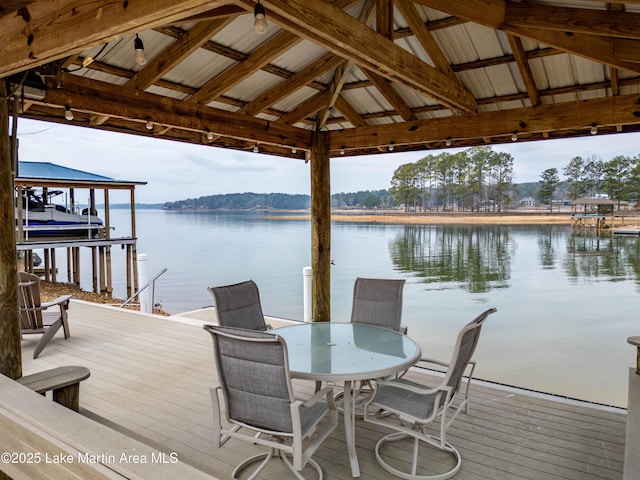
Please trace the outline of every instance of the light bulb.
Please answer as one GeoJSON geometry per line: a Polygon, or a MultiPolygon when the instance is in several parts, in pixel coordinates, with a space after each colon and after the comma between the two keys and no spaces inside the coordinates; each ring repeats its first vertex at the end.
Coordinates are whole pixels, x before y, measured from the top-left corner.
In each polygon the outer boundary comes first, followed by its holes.
{"type": "Polygon", "coordinates": [[[448,148],[449,147],[452,145],[452,141],[451,138],[447,138],[445,142],[445,144],[448,148]]]}
{"type": "Polygon", "coordinates": [[[591,128],[590,132],[592,136],[593,135],[595,135],[599,132],[598,131],[597,125],[594,124],[591,128]]]}
{"type": "Polygon", "coordinates": [[[511,140],[514,142],[518,140],[518,136],[517,133],[514,132],[511,136],[511,140]]]}
{"type": "Polygon", "coordinates": [[[214,137],[214,133],[207,129],[206,132],[206,136],[207,140],[212,141],[214,137]]]}
{"type": "Polygon", "coordinates": [[[297,153],[297,149],[296,147],[292,147],[292,151],[291,149],[292,154],[296,154],[297,153]]]}
{"type": "Polygon", "coordinates": [[[264,34],[266,31],[268,26],[264,7],[259,3],[257,3],[254,8],[254,29],[256,33],[260,34],[264,34]]]}
{"type": "Polygon", "coordinates": [[[257,144],[255,145],[254,145],[253,149],[252,149],[254,153],[259,153],[259,148],[257,144]]]}
{"type": "Polygon", "coordinates": [[[341,149],[340,147],[340,155],[344,155],[345,154],[345,150],[343,146],[341,149]]]}
{"type": "Polygon", "coordinates": [[[136,63],[141,66],[146,64],[147,62],[146,56],[144,50],[144,46],[143,41],[139,37],[137,33],[134,40],[135,58],[136,63]]]}
{"type": "Polygon", "coordinates": [[[65,105],[65,112],[64,116],[66,120],[70,121],[74,119],[74,115],[69,106],[67,105],[65,105]]]}
{"type": "Polygon", "coordinates": [[[388,147],[388,151],[390,152],[394,151],[394,149],[395,147],[393,142],[391,142],[391,143],[388,147]]]}
{"type": "Polygon", "coordinates": [[[149,119],[147,119],[146,124],[146,129],[150,131],[153,130],[154,126],[152,121],[149,119]]]}

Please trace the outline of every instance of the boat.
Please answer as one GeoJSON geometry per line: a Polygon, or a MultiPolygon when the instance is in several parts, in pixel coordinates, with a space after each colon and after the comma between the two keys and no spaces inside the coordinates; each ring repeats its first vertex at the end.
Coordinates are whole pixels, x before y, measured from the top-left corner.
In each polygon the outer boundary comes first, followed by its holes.
{"type": "MultiPolygon", "coordinates": [[[[74,211],[62,205],[51,203],[51,197],[64,193],[58,190],[40,194],[33,189],[26,189],[23,195],[23,210],[22,215],[24,232],[26,237],[33,236],[78,236],[95,237],[104,226],[102,219],[98,217],[94,208],[91,212],[88,208],[74,211]]],[[[19,214],[16,206],[16,223],[19,214]]]]}

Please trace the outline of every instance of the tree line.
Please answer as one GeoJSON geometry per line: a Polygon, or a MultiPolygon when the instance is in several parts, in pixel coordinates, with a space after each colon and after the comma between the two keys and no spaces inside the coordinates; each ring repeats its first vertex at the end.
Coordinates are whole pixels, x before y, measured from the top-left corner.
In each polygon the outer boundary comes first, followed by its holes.
{"type": "Polygon", "coordinates": [[[561,181],[558,169],[553,168],[542,171],[538,196],[543,203],[550,204],[556,198],[574,200],[583,197],[593,198],[604,193],[620,207],[620,202],[636,202],[640,197],[640,156],[631,157],[627,156],[617,156],[605,161],[595,156],[586,157],[576,156],[562,170],[566,180],[561,181]]]}
{"type": "Polygon", "coordinates": [[[394,172],[391,182],[390,192],[394,197],[396,202],[404,206],[405,210],[436,210],[504,211],[515,198],[517,192],[513,183],[513,158],[510,154],[502,152],[494,152],[490,146],[474,147],[455,153],[444,152],[436,155],[429,155],[415,162],[400,165],[394,172]]]}

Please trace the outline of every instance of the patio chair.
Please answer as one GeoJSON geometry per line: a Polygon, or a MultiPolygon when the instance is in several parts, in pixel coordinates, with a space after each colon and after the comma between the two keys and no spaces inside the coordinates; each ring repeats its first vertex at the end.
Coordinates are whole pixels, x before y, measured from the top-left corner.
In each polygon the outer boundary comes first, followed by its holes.
{"type": "Polygon", "coordinates": [[[207,287],[213,297],[219,325],[246,329],[263,331],[272,328],[270,325],[266,324],[262,310],[258,287],[254,281],[251,280],[230,285],[215,287],[207,287]]]}
{"type": "Polygon", "coordinates": [[[353,299],[351,317],[351,323],[360,323],[387,328],[406,334],[406,328],[401,327],[404,279],[385,279],[357,278],[354,285],[353,299]]]}
{"type": "Polygon", "coordinates": [[[204,327],[213,337],[215,361],[219,383],[211,388],[213,411],[215,446],[219,449],[231,438],[269,447],[268,452],[257,454],[241,462],[231,474],[235,478],[244,469],[255,462],[263,461],[249,478],[255,479],[272,458],[279,457],[298,479],[303,479],[300,473],[308,463],[317,471],[319,479],[323,478],[322,468],[311,457],[320,445],[336,427],[338,420],[331,387],[324,388],[307,400],[295,399],[289,370],[287,346],[283,338],[270,333],[227,327],[205,325],[204,327]],[[224,415],[229,426],[222,426],[221,395],[225,405],[224,415]],[[241,433],[242,428],[252,433],[241,433]]]}
{"type": "MultiPolygon", "coordinates": [[[[495,307],[487,310],[463,327],[458,335],[450,363],[429,359],[421,359],[418,364],[422,363],[439,365],[448,368],[440,384],[434,387],[430,387],[401,378],[376,382],[374,394],[365,406],[364,421],[386,427],[396,431],[381,438],[377,443],[375,449],[376,460],[388,472],[398,477],[406,479],[444,479],[452,477],[459,471],[461,464],[461,455],[446,439],[446,432],[453,421],[463,409],[468,414],[468,395],[475,365],[472,356],[477,345],[483,323],[490,314],[496,312],[495,307]],[[419,447],[421,442],[452,455],[456,464],[444,473],[426,474],[418,475],[419,447]],[[395,460],[393,466],[381,456],[381,447],[388,443],[402,440],[407,438],[413,439],[413,445],[410,471],[399,469],[401,461],[395,460]],[[461,382],[466,372],[468,378],[460,401],[454,405],[454,399],[460,390],[461,382]],[[439,422],[439,438],[428,433],[427,429],[433,422],[439,422]]],[[[428,466],[434,468],[435,461],[428,466]]]]}
{"type": "MultiPolygon", "coordinates": [[[[401,325],[402,313],[404,279],[377,279],[359,277],[355,280],[351,316],[351,323],[358,323],[387,328],[405,334],[407,333],[407,328],[401,325]]],[[[369,380],[356,383],[354,398],[357,405],[361,405],[365,398],[373,392],[369,380]]],[[[335,396],[337,401],[342,397],[342,391],[335,396]]],[[[361,415],[361,410],[355,413],[361,415]]]]}
{"type": "Polygon", "coordinates": [[[60,296],[50,302],[41,302],[40,291],[40,280],[37,275],[22,271],[18,275],[18,286],[20,329],[21,335],[42,334],[34,350],[33,356],[35,360],[61,327],[63,328],[65,338],[70,338],[70,333],[67,318],[67,312],[71,295],[60,296]]]}

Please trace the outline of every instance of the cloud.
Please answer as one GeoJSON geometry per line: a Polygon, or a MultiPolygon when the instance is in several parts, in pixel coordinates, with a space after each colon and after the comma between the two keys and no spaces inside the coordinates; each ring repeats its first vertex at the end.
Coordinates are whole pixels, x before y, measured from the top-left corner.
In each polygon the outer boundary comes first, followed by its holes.
{"type": "MultiPolygon", "coordinates": [[[[159,203],[209,195],[240,192],[310,194],[309,164],[302,161],[260,154],[202,146],[85,128],[20,119],[18,133],[20,141],[19,154],[20,161],[46,161],[122,180],[146,181],[148,185],[136,187],[136,201],[143,203],[159,203]]],[[[586,157],[595,155],[606,161],[618,155],[635,156],[639,154],[640,134],[601,135],[568,140],[551,140],[536,142],[519,142],[494,146],[494,150],[509,153],[514,157],[515,182],[536,182],[547,168],[557,168],[560,172],[574,156],[586,157]]],[[[425,152],[391,153],[366,156],[333,158],[330,165],[332,189],[334,193],[389,188],[393,173],[399,165],[416,161],[429,154],[438,154],[438,151],[430,150],[425,152]]],[[[112,197],[113,203],[128,201],[128,196],[112,197]]]]}

